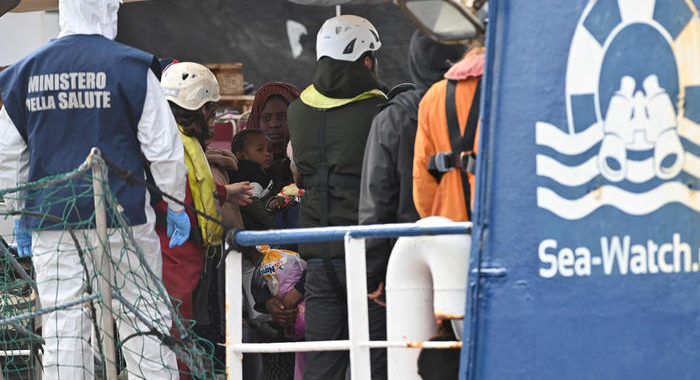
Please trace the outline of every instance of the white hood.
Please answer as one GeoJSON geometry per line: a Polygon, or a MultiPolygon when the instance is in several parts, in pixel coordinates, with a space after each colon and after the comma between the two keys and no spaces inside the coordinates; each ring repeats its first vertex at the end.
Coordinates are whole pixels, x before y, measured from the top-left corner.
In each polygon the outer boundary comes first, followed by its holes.
{"type": "Polygon", "coordinates": [[[115,39],[117,32],[117,15],[121,0],[59,0],[59,24],[61,30],[58,37],[74,34],[99,34],[110,39],[115,39]]]}

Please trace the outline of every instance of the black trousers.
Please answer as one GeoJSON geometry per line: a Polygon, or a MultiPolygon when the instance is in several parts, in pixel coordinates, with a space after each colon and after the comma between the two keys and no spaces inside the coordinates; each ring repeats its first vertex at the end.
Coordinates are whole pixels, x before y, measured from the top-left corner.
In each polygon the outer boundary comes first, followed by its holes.
{"type": "MultiPolygon", "coordinates": [[[[348,322],[345,301],[339,298],[328,277],[323,262],[312,259],[308,261],[305,288],[305,309],[306,341],[333,340],[341,340],[348,339],[348,322]]],[[[345,380],[349,362],[349,351],[328,351],[326,352],[308,352],[305,374],[305,380],[345,380]]],[[[370,340],[386,340],[386,308],[368,299],[370,340]]],[[[387,379],[387,364],[386,349],[371,349],[371,358],[372,380],[382,380],[387,379]]],[[[345,262],[341,260],[333,260],[333,267],[343,289],[346,293],[346,281],[345,262]]],[[[363,278],[355,281],[367,281],[363,278]]]]}

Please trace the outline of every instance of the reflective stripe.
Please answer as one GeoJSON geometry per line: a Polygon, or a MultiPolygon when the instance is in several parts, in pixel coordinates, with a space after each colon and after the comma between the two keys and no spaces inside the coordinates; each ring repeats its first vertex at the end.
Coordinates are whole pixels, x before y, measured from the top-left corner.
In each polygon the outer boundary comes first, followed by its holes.
{"type": "Polygon", "coordinates": [[[340,107],[351,103],[375,97],[379,97],[387,100],[386,96],[381,90],[375,89],[366,92],[352,98],[345,98],[337,99],[328,97],[322,94],[311,85],[300,94],[300,98],[303,103],[311,107],[321,109],[328,109],[340,107]]]}
{"type": "MultiPolygon", "coordinates": [[[[187,176],[195,207],[208,215],[221,220],[221,215],[218,205],[218,201],[215,197],[216,191],[216,186],[208,163],[206,157],[198,140],[183,133],[181,125],[179,127],[181,137],[185,151],[185,163],[188,169],[187,176]]],[[[221,244],[224,231],[222,226],[197,214],[197,220],[200,227],[202,238],[205,246],[212,246],[221,244]]]]}

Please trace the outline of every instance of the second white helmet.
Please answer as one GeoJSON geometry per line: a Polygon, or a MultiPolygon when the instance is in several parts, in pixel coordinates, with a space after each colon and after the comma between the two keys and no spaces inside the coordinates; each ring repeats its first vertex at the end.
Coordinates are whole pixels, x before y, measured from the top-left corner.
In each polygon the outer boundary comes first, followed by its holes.
{"type": "Polygon", "coordinates": [[[376,28],[367,20],[361,17],[353,15],[341,15],[326,20],[319,30],[316,42],[317,60],[325,56],[338,60],[347,61],[355,61],[361,57],[365,52],[378,50],[381,46],[381,42],[376,28]]]}
{"type": "Polygon", "coordinates": [[[218,101],[220,98],[220,91],[218,83],[213,73],[206,67],[200,64],[191,62],[181,62],[169,66],[161,78],[161,86],[165,94],[166,99],[174,103],[183,108],[190,110],[196,110],[202,107],[206,103],[212,101],[218,101]]]}

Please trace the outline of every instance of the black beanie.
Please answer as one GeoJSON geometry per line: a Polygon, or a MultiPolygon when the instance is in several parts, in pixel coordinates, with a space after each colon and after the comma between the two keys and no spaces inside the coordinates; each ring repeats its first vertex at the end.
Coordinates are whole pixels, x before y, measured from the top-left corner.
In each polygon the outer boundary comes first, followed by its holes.
{"type": "Polygon", "coordinates": [[[459,44],[446,45],[434,41],[417,30],[412,35],[409,47],[409,70],[412,78],[418,90],[426,90],[436,82],[442,80],[444,74],[451,66],[462,58],[466,50],[466,46],[459,44]]]}

